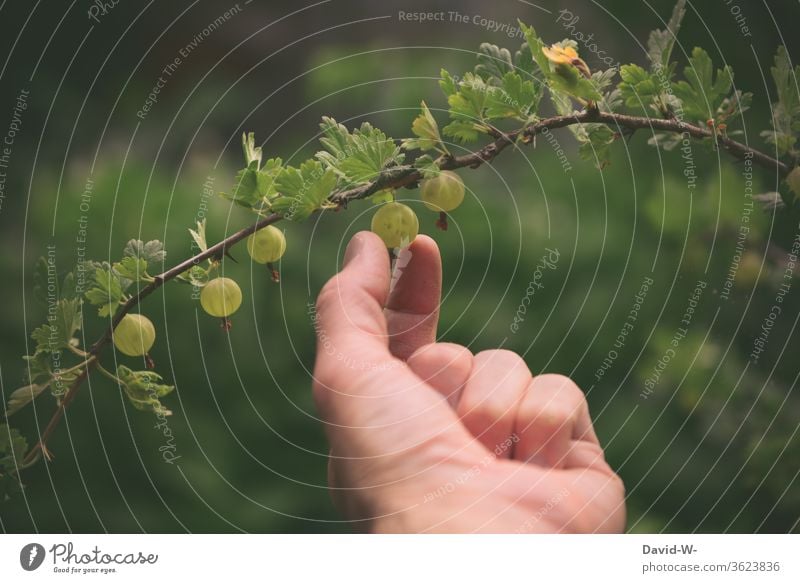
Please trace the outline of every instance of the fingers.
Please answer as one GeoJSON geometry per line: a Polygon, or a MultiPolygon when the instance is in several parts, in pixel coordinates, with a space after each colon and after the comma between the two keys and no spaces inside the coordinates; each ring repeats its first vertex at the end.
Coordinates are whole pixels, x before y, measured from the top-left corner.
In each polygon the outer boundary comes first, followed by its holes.
{"type": "Polygon", "coordinates": [[[499,457],[509,458],[513,448],[512,438],[518,405],[531,381],[531,374],[525,362],[515,353],[505,350],[488,350],[475,355],[470,376],[463,389],[456,411],[469,431],[484,445],[499,457]]]}
{"type": "Polygon", "coordinates": [[[433,343],[416,350],[407,360],[408,367],[423,381],[434,388],[446,398],[451,407],[456,408],[461,391],[471,373],[473,362],[473,356],[467,348],[459,345],[447,343],[433,343]]]}
{"type": "Polygon", "coordinates": [[[406,359],[416,350],[425,345],[435,342],[441,296],[442,274],[441,260],[438,245],[429,237],[420,234],[408,248],[401,251],[395,263],[392,288],[386,308],[386,317],[388,326],[390,351],[399,358],[406,359]]]}
{"type": "Polygon", "coordinates": [[[603,462],[602,452],[592,425],[590,414],[583,392],[567,377],[551,374],[544,374],[534,377],[519,406],[514,430],[519,439],[515,451],[515,459],[553,468],[589,467],[603,462]]]}

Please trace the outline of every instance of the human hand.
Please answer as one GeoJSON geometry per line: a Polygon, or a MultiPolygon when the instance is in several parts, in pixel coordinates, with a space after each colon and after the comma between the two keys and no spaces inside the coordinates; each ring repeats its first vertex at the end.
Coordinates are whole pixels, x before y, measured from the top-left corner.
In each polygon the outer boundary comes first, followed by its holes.
{"type": "Polygon", "coordinates": [[[411,258],[390,293],[391,270],[385,246],[376,235],[363,231],[354,236],[346,250],[343,270],[326,284],[318,297],[316,323],[318,341],[313,393],[330,441],[329,485],[336,504],[347,518],[357,522],[362,530],[378,532],[622,532],[625,523],[624,484],[605,461],[582,391],[566,377],[548,374],[533,376],[520,356],[506,350],[488,350],[474,355],[464,346],[435,342],[441,289],[441,260],[434,240],[420,235],[406,252],[411,258]]]}

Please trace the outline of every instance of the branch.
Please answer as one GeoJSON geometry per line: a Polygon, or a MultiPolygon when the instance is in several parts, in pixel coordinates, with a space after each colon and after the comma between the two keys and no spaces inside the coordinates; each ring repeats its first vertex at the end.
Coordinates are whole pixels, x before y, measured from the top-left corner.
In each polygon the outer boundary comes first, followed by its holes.
{"type": "MultiPolygon", "coordinates": [[[[620,129],[662,131],[685,134],[698,139],[714,139],[717,146],[727,151],[736,158],[742,160],[750,158],[758,165],[777,172],[780,177],[786,177],[792,169],[786,164],[746,145],[716,133],[711,130],[672,119],[651,118],[604,112],[592,109],[570,116],[557,116],[544,119],[523,128],[504,134],[475,152],[459,156],[443,157],[439,164],[441,169],[476,168],[491,161],[506,148],[520,140],[524,143],[530,143],[536,135],[544,131],[585,123],[601,123],[620,129]]],[[[82,385],[95,365],[100,354],[111,341],[113,331],[125,315],[144,299],[163,285],[201,262],[214,257],[221,258],[229,248],[254,233],[282,219],[282,215],[272,214],[235,233],[199,254],[189,258],[155,277],[153,282],[144,287],[135,295],[121,305],[106,331],[92,346],[88,352],[85,369],[73,382],[42,433],[38,442],[25,456],[22,466],[26,466],[35,460],[40,451],[49,460],[47,442],[82,385]]],[[[419,182],[423,177],[420,171],[410,166],[389,169],[370,184],[332,194],[330,201],[344,208],[349,202],[365,198],[383,189],[405,187],[419,182]]]]}

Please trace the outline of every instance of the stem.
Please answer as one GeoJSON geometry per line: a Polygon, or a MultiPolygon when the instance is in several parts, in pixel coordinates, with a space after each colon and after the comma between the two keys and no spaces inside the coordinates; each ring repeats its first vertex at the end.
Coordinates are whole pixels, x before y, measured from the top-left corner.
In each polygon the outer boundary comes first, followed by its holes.
{"type": "MultiPolygon", "coordinates": [[[[544,131],[585,123],[601,123],[620,129],[662,131],[685,134],[698,139],[714,139],[717,146],[741,161],[751,157],[753,162],[769,170],[776,171],[779,177],[786,177],[792,169],[789,165],[762,152],[708,129],[677,120],[634,116],[590,109],[573,115],[550,117],[506,134],[500,134],[496,139],[475,152],[459,156],[444,155],[440,163],[440,169],[476,168],[491,161],[510,145],[516,144],[518,138],[529,144],[535,136],[544,131]]],[[[94,343],[86,354],[86,367],[70,387],[42,433],[38,442],[25,457],[22,467],[31,463],[41,451],[48,460],[47,442],[93,367],[97,365],[97,357],[110,342],[113,330],[136,305],[163,285],[203,261],[213,258],[222,258],[228,249],[250,235],[282,219],[282,215],[270,214],[221,241],[203,252],[187,259],[153,278],[151,282],[121,304],[105,333],[94,343]]],[[[418,183],[423,177],[414,167],[404,166],[389,169],[371,183],[331,195],[330,201],[344,207],[351,201],[365,198],[385,188],[394,189],[418,183]]]]}

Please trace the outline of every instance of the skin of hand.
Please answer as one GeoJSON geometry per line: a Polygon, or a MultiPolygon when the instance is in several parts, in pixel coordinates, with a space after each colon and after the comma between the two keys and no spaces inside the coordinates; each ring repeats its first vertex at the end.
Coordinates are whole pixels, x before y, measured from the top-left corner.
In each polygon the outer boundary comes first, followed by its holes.
{"type": "Polygon", "coordinates": [[[318,297],[315,326],[318,339],[313,394],[330,442],[329,484],[336,507],[361,530],[375,532],[617,533],[625,528],[624,484],[605,461],[582,391],[567,377],[552,374],[532,375],[522,358],[508,350],[487,350],[474,355],[464,346],[435,342],[441,292],[441,259],[435,241],[421,234],[397,261],[408,261],[393,285],[388,252],[380,239],[370,232],[356,233],[346,250],[343,269],[325,285],[318,297]]]}

